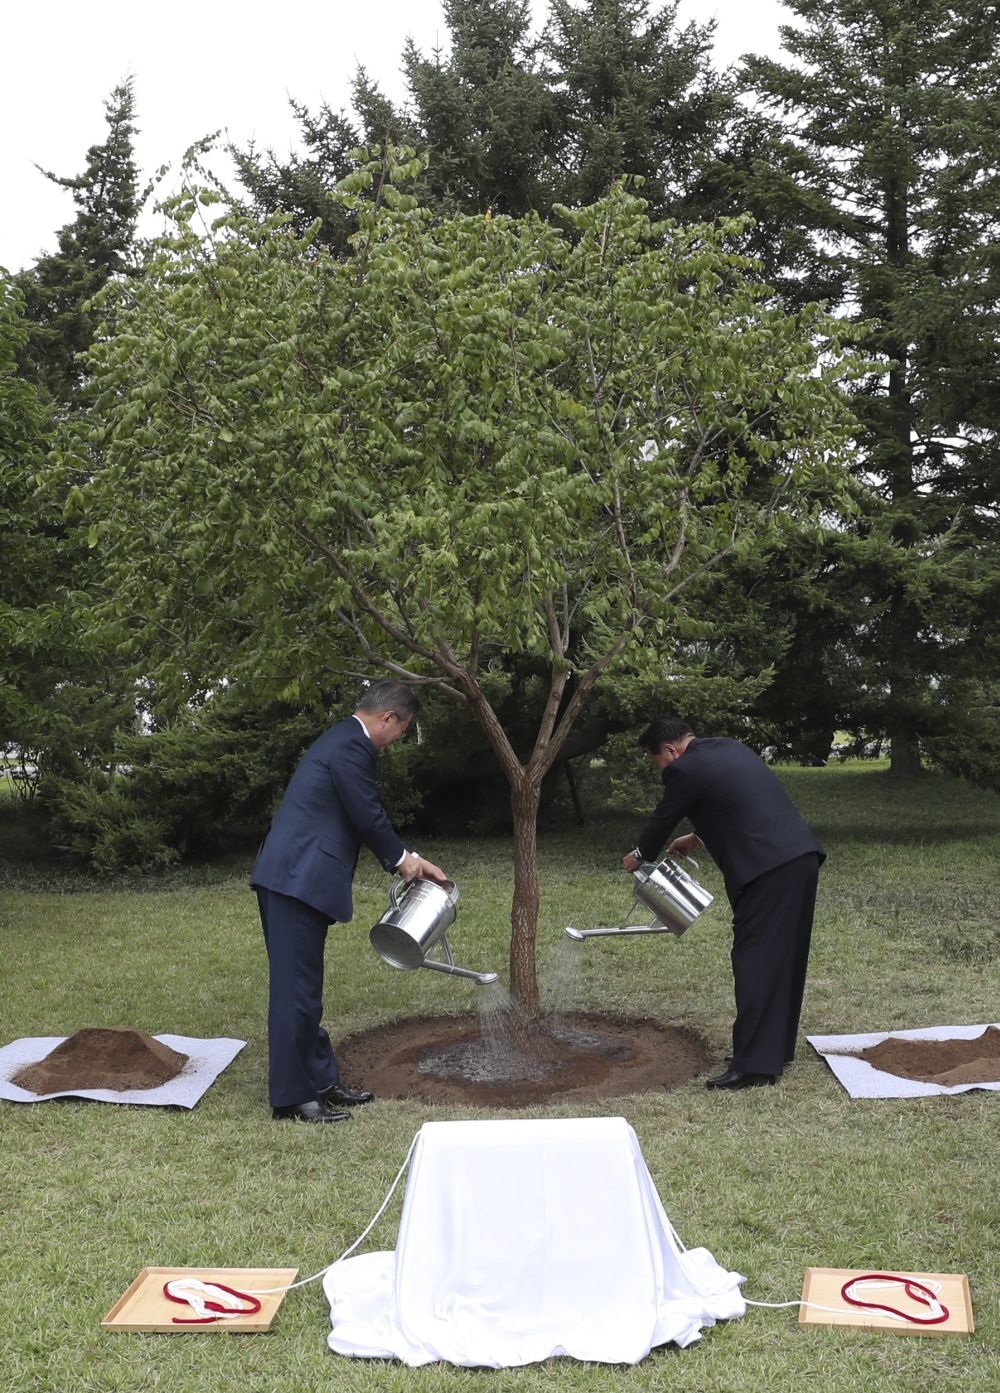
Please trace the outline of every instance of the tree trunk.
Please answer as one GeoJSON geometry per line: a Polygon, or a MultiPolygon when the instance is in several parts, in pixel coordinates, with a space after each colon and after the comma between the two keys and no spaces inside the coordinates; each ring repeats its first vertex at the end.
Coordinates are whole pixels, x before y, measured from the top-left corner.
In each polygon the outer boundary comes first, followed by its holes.
{"type": "Polygon", "coordinates": [[[914,777],[923,772],[918,742],[907,732],[898,732],[890,735],[890,772],[893,777],[914,777]]]}
{"type": "Polygon", "coordinates": [[[538,990],[535,960],[535,949],[539,904],[537,861],[537,825],[540,791],[540,784],[525,774],[512,790],[511,800],[514,828],[514,890],[511,915],[512,931],[510,957],[511,995],[524,1012],[533,1015],[538,1012],[538,990]]]}
{"type": "Polygon", "coordinates": [[[564,764],[565,773],[578,826],[583,827],[585,823],[584,809],[580,797],[575,775],[570,761],[566,760],[564,764]]]}

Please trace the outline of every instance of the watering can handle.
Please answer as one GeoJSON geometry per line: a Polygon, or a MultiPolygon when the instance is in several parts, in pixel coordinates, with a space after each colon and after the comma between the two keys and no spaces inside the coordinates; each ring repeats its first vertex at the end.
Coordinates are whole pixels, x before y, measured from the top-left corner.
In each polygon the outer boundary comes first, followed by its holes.
{"type": "MultiPolygon", "coordinates": [[[[401,888],[408,888],[417,881],[422,881],[423,877],[418,876],[413,880],[407,881],[402,878],[397,879],[392,885],[389,892],[390,904],[392,908],[398,908],[401,900],[401,888]]],[[[449,879],[443,882],[428,879],[427,884],[437,885],[449,894],[457,889],[454,881],[449,879]]]]}
{"type": "MultiPolygon", "coordinates": [[[[673,861],[679,861],[683,860],[688,862],[697,869],[700,869],[698,861],[694,858],[688,855],[679,856],[673,855],[662,859],[669,859],[673,861]]],[[[654,863],[643,863],[647,865],[656,864],[654,863]]],[[[639,874],[638,871],[633,874],[639,874]]]]}

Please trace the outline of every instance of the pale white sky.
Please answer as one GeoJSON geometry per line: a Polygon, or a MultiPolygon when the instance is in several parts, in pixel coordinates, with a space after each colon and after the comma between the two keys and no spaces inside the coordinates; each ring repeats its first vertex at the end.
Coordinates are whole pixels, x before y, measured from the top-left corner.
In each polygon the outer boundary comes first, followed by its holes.
{"type": "MultiPolygon", "coordinates": [[[[289,95],[315,109],[325,100],[335,109],[349,106],[349,83],[358,63],[398,102],[404,95],[398,60],[408,34],[425,53],[448,40],[440,0],[296,0],[288,9],[258,0],[174,0],[162,5],[143,0],[42,0],[33,5],[0,0],[0,28],[5,60],[0,92],[0,186],[5,200],[0,226],[0,266],[15,271],[56,247],[56,231],[75,215],[71,195],[45,180],[34,165],[68,177],[83,172],[88,147],[105,139],[104,102],[115,85],[132,73],[137,107],[136,153],[144,178],[163,164],[177,165],[189,144],[222,127],[240,146],[252,139],[283,154],[297,144],[297,126],[287,104],[289,95]]],[[[680,0],[679,20],[718,18],[716,62],[723,67],[747,51],[778,53],[778,26],[793,18],[778,0],[680,0]]],[[[531,0],[539,25],[547,12],[547,0],[531,0]]],[[[221,160],[217,172],[229,179],[221,160]]]]}

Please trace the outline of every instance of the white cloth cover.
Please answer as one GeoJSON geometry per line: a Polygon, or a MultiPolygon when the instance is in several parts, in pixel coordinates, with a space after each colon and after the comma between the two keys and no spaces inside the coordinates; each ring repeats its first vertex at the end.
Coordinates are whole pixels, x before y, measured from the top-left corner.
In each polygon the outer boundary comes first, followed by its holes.
{"type": "Polygon", "coordinates": [[[979,1024],[935,1027],[856,1034],[807,1036],[807,1041],[825,1060],[838,1080],[852,1098],[918,1097],[939,1094],[956,1094],[976,1089],[1000,1092],[1000,1082],[968,1083],[951,1086],[911,1079],[876,1069],[873,1065],[851,1053],[880,1043],[891,1036],[905,1040],[925,1040],[972,1039],[982,1034],[988,1026],[979,1024]]]}
{"type": "Polygon", "coordinates": [[[563,1355],[582,1360],[635,1364],[661,1343],[690,1344],[718,1320],[743,1316],[746,1306],[738,1286],[745,1278],[722,1269],[705,1248],[684,1251],[663,1209],[632,1128],[621,1118],[426,1123],[419,1132],[413,1153],[395,1250],[346,1259],[329,1269],[323,1284],[331,1309],[330,1349],[348,1355],[399,1359],[411,1367],[438,1360],[465,1366],[512,1367],[563,1355]]]}
{"type": "Polygon", "coordinates": [[[245,1046],[245,1041],[227,1038],[204,1039],[167,1034],[152,1037],[173,1049],[189,1056],[189,1061],[180,1074],[158,1087],[138,1090],[86,1089],[66,1090],[43,1095],[34,1094],[12,1083],[11,1076],[27,1066],[41,1061],[68,1037],[25,1037],[0,1048],[0,1098],[15,1102],[36,1103],[60,1097],[78,1097],[97,1101],[132,1105],[173,1106],[192,1109],[219,1075],[245,1046]]]}

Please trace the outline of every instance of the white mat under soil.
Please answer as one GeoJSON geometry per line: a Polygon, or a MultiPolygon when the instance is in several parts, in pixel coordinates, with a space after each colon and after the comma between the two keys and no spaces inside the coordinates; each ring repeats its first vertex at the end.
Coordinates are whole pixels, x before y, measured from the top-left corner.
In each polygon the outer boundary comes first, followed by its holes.
{"type": "Polygon", "coordinates": [[[173,1049],[190,1057],[181,1074],[161,1085],[147,1089],[115,1090],[101,1088],[65,1090],[41,1095],[30,1092],[12,1083],[10,1078],[26,1066],[40,1062],[68,1037],[25,1037],[0,1048],[0,1099],[24,1103],[37,1103],[60,1097],[74,1097],[114,1103],[193,1108],[219,1075],[245,1046],[246,1041],[226,1038],[202,1039],[169,1034],[152,1037],[173,1049]]]}
{"type": "Polygon", "coordinates": [[[823,1057],[841,1084],[852,1098],[918,1097],[939,1094],[956,1094],[975,1089],[1000,1091],[1000,1082],[966,1083],[950,1086],[910,1079],[879,1070],[866,1061],[854,1057],[854,1052],[879,1044],[890,1036],[905,1040],[929,1040],[972,1039],[982,1034],[987,1024],[945,1026],[855,1034],[807,1036],[808,1043],[823,1057]]]}

